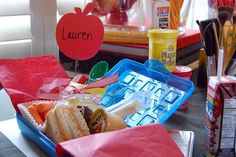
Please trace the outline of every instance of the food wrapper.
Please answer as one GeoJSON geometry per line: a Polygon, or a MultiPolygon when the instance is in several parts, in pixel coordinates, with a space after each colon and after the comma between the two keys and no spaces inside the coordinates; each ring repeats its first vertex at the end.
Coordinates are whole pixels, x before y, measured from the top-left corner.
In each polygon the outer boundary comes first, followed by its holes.
{"type": "Polygon", "coordinates": [[[56,146],[56,149],[58,156],[69,155],[67,156],[82,157],[93,157],[97,156],[108,157],[122,157],[126,156],[133,157],[146,157],[144,156],[153,157],[168,157],[172,156],[177,157],[184,157],[181,151],[165,129],[161,125],[157,124],[149,124],[151,125],[146,125],[133,128],[124,129],[122,130],[96,134],[79,138],[61,143],[56,146]]]}
{"type": "Polygon", "coordinates": [[[38,57],[31,57],[19,59],[0,59],[0,82],[6,91],[9,95],[14,106],[17,112],[19,113],[17,106],[19,103],[32,101],[42,99],[48,100],[50,96],[51,99],[56,99],[55,95],[58,95],[60,89],[69,84],[70,79],[66,72],[54,56],[40,56],[38,57]],[[52,94],[55,96],[52,98],[52,94]]]}
{"type": "Polygon", "coordinates": [[[81,104],[86,105],[91,104],[95,106],[100,102],[101,98],[101,96],[100,95],[88,94],[72,94],[68,95],[64,95],[63,100],[59,101],[58,102],[59,105],[60,103],[66,105],[74,105],[81,104]]]}
{"type": "Polygon", "coordinates": [[[207,93],[207,97],[205,115],[205,122],[204,133],[203,133],[206,151],[206,156],[208,157],[216,156],[214,157],[220,156],[235,157],[235,147],[236,133],[235,135],[236,129],[236,77],[232,76],[222,76],[221,81],[219,81],[217,77],[213,76],[209,78],[207,93]]]}

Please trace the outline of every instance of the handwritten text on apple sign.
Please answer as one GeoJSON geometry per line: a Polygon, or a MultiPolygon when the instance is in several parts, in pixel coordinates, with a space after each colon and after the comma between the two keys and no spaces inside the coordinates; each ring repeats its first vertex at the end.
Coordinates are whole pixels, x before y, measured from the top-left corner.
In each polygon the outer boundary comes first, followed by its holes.
{"type": "Polygon", "coordinates": [[[62,33],[62,40],[78,40],[82,39],[83,40],[92,40],[93,37],[91,33],[85,32],[70,32],[70,31],[67,33],[66,34],[63,26],[62,33]]]}

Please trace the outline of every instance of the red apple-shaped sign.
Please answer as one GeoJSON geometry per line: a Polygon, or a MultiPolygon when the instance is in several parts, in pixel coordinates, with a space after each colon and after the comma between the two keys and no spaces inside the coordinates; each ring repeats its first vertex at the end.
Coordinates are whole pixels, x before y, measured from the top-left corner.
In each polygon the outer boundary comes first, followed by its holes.
{"type": "Polygon", "coordinates": [[[85,8],[83,12],[82,12],[80,8],[75,8],[75,14],[73,13],[69,13],[64,15],[60,20],[57,25],[56,32],[56,39],[60,50],[67,56],[72,59],[79,60],[86,60],[92,58],[98,51],[102,43],[104,34],[104,29],[103,24],[100,19],[96,16],[92,15],[88,15],[88,13],[92,11],[96,6],[94,3],[89,3],[85,8]]]}

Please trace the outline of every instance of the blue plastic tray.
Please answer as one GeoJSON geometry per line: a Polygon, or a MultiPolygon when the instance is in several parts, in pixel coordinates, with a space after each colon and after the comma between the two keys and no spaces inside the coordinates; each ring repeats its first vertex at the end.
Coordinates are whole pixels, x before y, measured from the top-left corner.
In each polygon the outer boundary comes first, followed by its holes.
{"type": "MultiPolygon", "coordinates": [[[[109,76],[118,73],[119,75],[119,81],[114,84],[109,86],[107,92],[103,98],[100,105],[104,107],[108,107],[117,102],[127,97],[132,93],[136,91],[154,91],[155,94],[154,107],[143,111],[140,111],[126,118],[126,121],[130,127],[134,126],[157,122],[162,123],[169,118],[180,105],[190,96],[194,89],[192,82],[176,77],[172,75],[165,69],[155,60],[150,60],[143,64],[133,61],[126,59],[124,59],[112,68],[105,76],[109,76]]],[[[57,157],[55,149],[56,145],[42,133],[36,129],[23,118],[18,114],[16,114],[17,123],[23,135],[33,142],[35,144],[44,152],[51,157],[57,157]]]]}
{"type": "Polygon", "coordinates": [[[194,90],[194,86],[192,82],[175,76],[169,73],[162,65],[159,61],[152,59],[147,61],[143,64],[128,59],[124,59],[117,64],[108,72],[106,76],[109,76],[118,73],[119,77],[119,81],[116,83],[109,86],[99,106],[106,108],[118,102],[127,97],[131,94],[138,91],[148,91],[152,92],[154,96],[154,100],[148,109],[142,110],[134,114],[129,116],[125,119],[127,123],[130,127],[153,123],[164,123],[181,105],[192,93],[194,90]]]}

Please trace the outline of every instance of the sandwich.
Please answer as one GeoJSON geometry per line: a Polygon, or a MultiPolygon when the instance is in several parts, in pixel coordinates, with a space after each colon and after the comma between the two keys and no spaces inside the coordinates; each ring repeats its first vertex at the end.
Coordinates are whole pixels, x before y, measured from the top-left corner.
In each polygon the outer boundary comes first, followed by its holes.
{"type": "Polygon", "coordinates": [[[81,108],[76,107],[78,106],[68,105],[58,105],[52,110],[48,113],[46,123],[44,134],[48,137],[54,142],[57,143],[65,141],[84,136],[90,135],[90,131],[87,124],[85,119],[81,112],[81,108]]]}
{"type": "Polygon", "coordinates": [[[57,144],[58,143],[80,137],[102,132],[109,131],[119,130],[127,127],[127,126],[123,118],[112,113],[108,112],[101,107],[97,106],[93,103],[89,102],[84,102],[86,101],[81,102],[73,100],[72,104],[70,99],[70,103],[66,105],[62,104],[58,105],[47,114],[47,118],[45,123],[45,127],[44,134],[57,144]]]}

